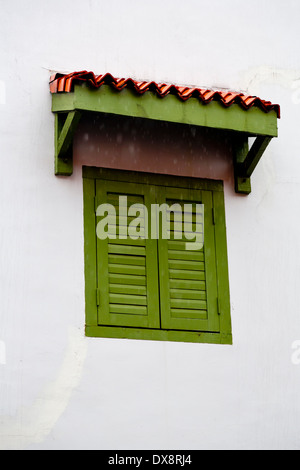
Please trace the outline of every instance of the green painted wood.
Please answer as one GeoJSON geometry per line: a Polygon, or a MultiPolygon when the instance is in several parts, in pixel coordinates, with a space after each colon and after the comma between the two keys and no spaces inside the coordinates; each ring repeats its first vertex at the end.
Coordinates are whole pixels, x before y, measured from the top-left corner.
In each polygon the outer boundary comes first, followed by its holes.
{"type": "Polygon", "coordinates": [[[97,286],[97,262],[96,231],[96,220],[94,207],[95,189],[95,181],[90,179],[83,178],[84,228],[84,246],[85,268],[84,266],[85,274],[85,300],[86,320],[86,324],[90,326],[95,326],[98,324],[97,317],[97,298],[96,294],[97,286]]]}
{"type": "MultiPolygon", "coordinates": [[[[207,310],[206,303],[201,311],[200,307],[199,309],[185,309],[181,307],[182,308],[172,308],[172,305],[170,310],[172,319],[176,320],[177,319],[181,321],[181,322],[185,322],[187,321],[189,322],[194,321],[195,323],[200,321],[201,320],[206,321],[207,319],[207,310]]],[[[189,328],[180,328],[183,330],[189,328]]],[[[195,331],[199,331],[199,329],[195,329],[195,331]]]]}
{"type": "Polygon", "coordinates": [[[229,278],[228,261],[227,247],[226,228],[225,207],[224,194],[215,192],[213,192],[213,202],[215,209],[215,248],[216,258],[217,280],[218,312],[220,316],[220,330],[225,337],[231,334],[231,323],[230,300],[229,278]]]}
{"type": "Polygon", "coordinates": [[[236,193],[249,194],[251,191],[251,183],[250,178],[254,170],[272,139],[272,137],[258,136],[255,140],[250,149],[249,148],[248,137],[242,137],[236,138],[233,145],[234,157],[235,186],[236,193]]]}
{"type": "MultiPolygon", "coordinates": [[[[170,302],[171,310],[174,309],[190,310],[207,310],[207,305],[206,301],[203,300],[187,298],[183,299],[184,298],[173,299],[171,293],[170,294],[170,302]]],[[[206,313],[205,316],[206,318],[206,313]]]]}
{"type": "Polygon", "coordinates": [[[64,113],[57,113],[55,116],[55,175],[61,175],[68,176],[73,173],[73,162],[72,147],[74,134],[76,130],[78,124],[81,117],[81,113],[75,109],[74,111],[70,111],[67,115],[64,113]]]}
{"type": "Polygon", "coordinates": [[[77,111],[72,111],[68,113],[68,114],[58,138],[58,142],[57,147],[59,157],[65,155],[72,143],[73,137],[78,124],[81,117],[81,113],[77,111]]]}
{"type": "Polygon", "coordinates": [[[112,264],[108,261],[108,273],[114,273],[131,275],[144,276],[146,275],[146,270],[144,266],[135,266],[131,265],[132,261],[133,260],[129,260],[128,264],[112,264]]]}
{"type": "Polygon", "coordinates": [[[202,202],[204,206],[204,247],[205,269],[206,294],[207,298],[208,326],[207,330],[213,332],[220,332],[220,323],[218,314],[217,303],[218,294],[217,289],[216,255],[215,248],[215,221],[213,216],[214,210],[213,191],[202,191],[202,202]]]}
{"type": "Polygon", "coordinates": [[[108,249],[108,253],[112,254],[138,256],[144,256],[146,252],[145,249],[146,251],[145,245],[146,247],[146,241],[142,240],[143,247],[139,243],[141,240],[136,240],[133,246],[132,244],[132,240],[130,239],[126,240],[127,243],[125,245],[125,240],[121,240],[115,239],[117,240],[110,240],[109,242],[108,249]]]}
{"type": "Polygon", "coordinates": [[[182,201],[194,204],[200,204],[204,202],[205,220],[204,225],[205,229],[204,250],[194,251],[198,258],[190,259],[192,251],[188,251],[185,244],[178,242],[177,248],[181,253],[180,260],[173,260],[173,250],[168,250],[172,240],[158,239],[161,316],[162,329],[219,332],[219,320],[216,305],[217,294],[213,286],[214,282],[216,290],[216,280],[214,250],[214,238],[213,229],[208,229],[212,224],[211,216],[212,202],[211,192],[207,191],[190,190],[179,188],[162,187],[157,189],[158,204],[178,202],[182,207],[182,201]],[[198,282],[197,286],[199,291],[200,283],[205,290],[201,297],[195,298],[195,291],[190,288],[196,288],[190,282],[198,282]],[[189,289],[184,289],[184,297],[179,298],[183,288],[189,285],[189,289]],[[181,280],[182,284],[175,285],[170,283],[181,280]]]}
{"type": "MultiPolygon", "coordinates": [[[[120,252],[115,250],[123,250],[125,255],[127,250],[126,245],[130,245],[131,241],[130,239],[121,239],[117,238],[113,240],[110,240],[109,247],[109,253],[114,253],[114,252],[118,253],[120,252]],[[115,245],[123,245],[122,248],[115,245]]],[[[135,241],[135,251],[136,249],[138,255],[142,252],[144,247],[146,243],[144,238],[143,240],[142,238],[135,241]]]]}
{"type": "Polygon", "coordinates": [[[109,293],[125,294],[131,294],[136,295],[145,296],[147,295],[147,291],[146,286],[134,285],[120,284],[116,284],[110,283],[109,288],[109,293]]]}
{"type": "Polygon", "coordinates": [[[197,280],[201,281],[205,280],[205,272],[199,270],[195,271],[191,269],[189,270],[180,270],[168,269],[169,277],[170,279],[191,280],[197,280]]]}
{"type": "Polygon", "coordinates": [[[75,96],[74,93],[56,93],[52,94],[52,108],[51,108],[53,113],[67,113],[76,109],[74,101],[75,96]]]}
{"type": "Polygon", "coordinates": [[[162,99],[150,91],[142,95],[138,95],[134,91],[127,88],[121,91],[116,91],[108,85],[104,85],[99,89],[93,89],[83,86],[75,85],[73,93],[58,93],[52,95],[52,111],[56,112],[77,110],[116,114],[120,115],[173,122],[185,124],[189,124],[211,128],[241,132],[253,135],[277,136],[277,115],[275,111],[267,113],[256,107],[246,110],[235,104],[226,109],[221,103],[213,101],[209,104],[203,104],[196,98],[191,98],[185,102],[173,95],[169,95],[162,99]]]}
{"type": "Polygon", "coordinates": [[[234,171],[235,189],[236,193],[239,193],[247,195],[251,193],[251,184],[250,177],[248,177],[244,174],[242,174],[241,169],[244,162],[249,152],[249,145],[247,136],[240,136],[234,140],[233,145],[233,157],[234,171]]]}
{"type": "Polygon", "coordinates": [[[119,254],[113,255],[109,254],[108,257],[109,262],[111,265],[114,264],[121,265],[119,264],[129,265],[127,264],[132,264],[135,266],[145,266],[146,262],[146,261],[144,257],[135,256],[131,255],[129,260],[128,256],[119,254]]]}
{"type": "Polygon", "coordinates": [[[171,290],[173,289],[200,290],[206,291],[206,285],[205,281],[192,280],[176,279],[169,279],[169,286],[171,290]]]}
{"type": "Polygon", "coordinates": [[[205,286],[203,291],[199,290],[194,290],[170,288],[170,298],[173,299],[183,299],[194,300],[192,299],[201,300],[206,300],[206,293],[205,286]]]}
{"type": "Polygon", "coordinates": [[[125,275],[117,274],[110,274],[108,273],[109,282],[110,286],[112,284],[123,284],[127,286],[132,286],[130,285],[139,286],[146,286],[147,284],[146,280],[146,276],[125,275]]]}
{"type": "Polygon", "coordinates": [[[241,175],[244,175],[249,178],[252,174],[262,156],[272,139],[271,137],[258,136],[255,140],[241,166],[240,171],[241,175]]]}
{"type": "Polygon", "coordinates": [[[184,259],[180,260],[173,260],[169,258],[168,265],[170,270],[179,270],[204,271],[205,267],[204,262],[197,260],[184,259]]]}
{"type": "MultiPolygon", "coordinates": [[[[196,342],[210,342],[224,344],[232,344],[226,237],[224,195],[222,191],[211,191],[195,189],[184,189],[184,177],[180,187],[154,185],[155,175],[150,184],[131,182],[113,181],[112,176],[119,172],[109,172],[110,179],[91,178],[91,171],[84,180],[86,307],[86,334],[90,336],[196,342]],[[192,252],[185,249],[185,243],[179,240],[150,240],[143,240],[143,246],[135,244],[138,240],[125,244],[125,240],[96,240],[96,207],[102,202],[107,202],[112,193],[132,195],[133,199],[142,197],[147,208],[154,203],[161,203],[174,200],[204,203],[204,249],[192,252]],[[187,269],[190,262],[192,269],[187,269]]],[[[166,177],[165,184],[173,179],[166,177]]],[[[98,170],[94,174],[100,176],[98,170]]]]}
{"type": "Polygon", "coordinates": [[[132,305],[138,305],[147,306],[147,298],[146,294],[144,295],[139,295],[125,294],[124,292],[120,294],[109,294],[109,300],[110,304],[120,304],[124,305],[124,304],[129,306],[132,305]]]}
{"type": "Polygon", "coordinates": [[[132,326],[136,326],[136,320],[135,315],[138,319],[138,323],[141,323],[141,316],[148,317],[148,311],[147,306],[135,305],[131,303],[125,304],[117,304],[109,303],[109,307],[110,319],[113,324],[118,324],[121,315],[122,323],[123,325],[132,326]],[[124,321],[124,316],[126,316],[126,321],[124,321]],[[112,315],[117,314],[119,315],[112,315]]]}
{"type": "MultiPolygon", "coordinates": [[[[98,284],[100,303],[98,307],[98,325],[106,325],[149,328],[159,328],[160,324],[159,313],[159,301],[157,271],[158,272],[156,251],[157,247],[156,240],[144,239],[144,246],[136,245],[136,240],[129,239],[127,244],[117,244],[115,240],[105,239],[101,241],[98,237],[97,242],[98,284]]],[[[117,207],[119,203],[119,196],[128,196],[128,208],[133,203],[144,203],[147,208],[151,206],[151,196],[150,187],[135,183],[96,180],[96,207],[101,204],[109,203],[117,207]]],[[[115,232],[119,235],[119,226],[115,232]]],[[[118,218],[116,214],[116,224],[118,224],[118,218]]]]}
{"type": "Polygon", "coordinates": [[[139,295],[124,293],[123,291],[122,293],[116,294],[109,294],[109,298],[110,304],[120,304],[124,305],[125,304],[129,306],[131,305],[135,305],[139,306],[139,305],[147,307],[148,302],[147,301],[147,291],[143,296],[140,292],[139,295]]]}
{"type": "MultiPolygon", "coordinates": [[[[177,250],[173,250],[169,248],[168,249],[169,253],[169,261],[176,260],[183,260],[187,262],[194,261],[203,261],[204,259],[204,252],[199,250],[200,251],[186,251],[188,250],[183,251],[182,249],[177,250]]],[[[168,247],[171,245],[168,242],[168,247]]]]}
{"type": "Polygon", "coordinates": [[[213,101],[204,105],[196,98],[191,98],[185,102],[173,95],[169,95],[162,99],[152,92],[148,92],[143,95],[138,95],[132,90],[126,88],[120,92],[113,89],[108,85],[104,85],[99,89],[91,89],[85,86],[75,85],[73,93],[56,93],[52,95],[52,110],[55,114],[55,174],[68,176],[73,173],[72,144],[73,136],[81,113],[90,112],[105,113],[192,125],[208,128],[223,130],[233,133],[235,180],[235,189],[237,193],[247,194],[251,193],[251,186],[250,177],[262,156],[271,138],[278,136],[276,110],[267,113],[256,107],[246,110],[235,104],[226,109],[221,103],[213,101]],[[251,136],[258,137],[250,152],[245,155],[245,139],[251,136]],[[62,121],[67,114],[67,118],[62,125],[62,121]]]}
{"type": "Polygon", "coordinates": [[[232,345],[232,338],[231,334],[224,334],[205,332],[177,331],[158,329],[147,329],[107,327],[97,327],[87,326],[85,330],[86,337],[113,338],[137,340],[164,341],[175,342],[198,343],[232,345]]]}
{"type": "Polygon", "coordinates": [[[54,169],[55,175],[70,176],[73,172],[73,168],[72,153],[70,150],[65,154],[63,158],[59,158],[59,154],[58,145],[59,136],[63,127],[65,116],[60,113],[55,114],[55,119],[54,124],[55,122],[54,135],[54,169]]]}
{"type": "Polygon", "coordinates": [[[82,171],[83,177],[87,178],[114,181],[117,182],[124,182],[144,184],[144,185],[167,186],[178,188],[201,190],[219,191],[223,192],[224,188],[223,181],[197,178],[147,173],[123,170],[119,170],[96,167],[83,166],[82,171]]]}

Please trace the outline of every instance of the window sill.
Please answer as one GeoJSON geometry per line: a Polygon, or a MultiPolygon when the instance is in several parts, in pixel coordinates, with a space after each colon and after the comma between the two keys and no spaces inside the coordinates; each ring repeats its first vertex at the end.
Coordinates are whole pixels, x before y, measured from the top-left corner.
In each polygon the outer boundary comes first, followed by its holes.
{"type": "Polygon", "coordinates": [[[232,345],[232,335],[223,333],[198,332],[184,331],[163,330],[119,327],[93,326],[86,326],[85,333],[87,337],[108,338],[117,339],[147,340],[156,341],[183,342],[190,343],[200,343],[217,344],[232,345]]]}

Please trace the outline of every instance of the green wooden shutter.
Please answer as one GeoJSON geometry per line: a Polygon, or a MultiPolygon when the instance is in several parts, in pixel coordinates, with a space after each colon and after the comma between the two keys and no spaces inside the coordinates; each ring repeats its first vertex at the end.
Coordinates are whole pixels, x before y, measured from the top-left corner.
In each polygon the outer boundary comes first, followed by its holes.
{"type": "MultiPolygon", "coordinates": [[[[116,234],[116,238],[101,239],[97,236],[97,283],[98,325],[149,328],[160,328],[159,309],[159,300],[157,256],[157,241],[147,237],[147,226],[149,222],[152,193],[151,186],[134,183],[96,180],[96,211],[100,204],[109,204],[115,208],[116,221],[112,215],[107,220],[107,227],[110,238],[116,234]],[[119,208],[126,202],[128,209],[134,204],[144,205],[147,209],[144,213],[137,212],[134,216],[128,217],[123,214],[126,208],[119,208]],[[140,232],[140,238],[132,239],[124,234],[136,220],[140,221],[137,232],[140,232]]],[[[97,228],[100,221],[102,217],[97,217],[97,228]]]]}
{"type": "MultiPolygon", "coordinates": [[[[85,247],[86,335],[103,337],[232,344],[226,234],[223,182],[195,179],[84,167],[84,225],[85,247]],[[201,204],[199,234],[204,234],[203,243],[196,250],[188,249],[186,244],[194,241],[184,237],[183,229],[172,210],[167,213],[170,229],[165,238],[166,233],[152,233],[152,205],[161,208],[162,204],[181,212],[185,204],[201,204]],[[148,237],[134,239],[120,236],[136,222],[136,215],[124,216],[119,206],[119,196],[127,197],[128,210],[134,204],[144,204],[148,217],[140,219],[141,231],[148,225],[148,237]],[[113,214],[106,218],[109,233],[112,237],[117,227],[116,238],[98,237],[99,224],[104,218],[97,210],[101,204],[110,204],[114,209],[113,214]]],[[[190,232],[194,231],[196,217],[192,210],[190,232]]]]}
{"type": "MultiPolygon", "coordinates": [[[[157,199],[160,205],[165,203],[170,207],[177,203],[183,209],[185,204],[192,204],[193,208],[192,220],[193,224],[191,229],[195,231],[196,203],[202,214],[202,224],[197,228],[201,231],[198,236],[203,237],[204,245],[196,250],[187,249],[186,243],[190,241],[182,234],[182,239],[178,241],[179,236],[180,224],[176,221],[174,212],[170,212],[170,240],[159,238],[158,243],[159,255],[160,300],[161,310],[161,324],[163,329],[170,330],[181,330],[215,332],[220,331],[220,326],[217,303],[217,288],[214,229],[213,222],[213,200],[211,191],[164,187],[157,187],[157,199]]],[[[182,233],[185,227],[182,223],[182,233]]]]}

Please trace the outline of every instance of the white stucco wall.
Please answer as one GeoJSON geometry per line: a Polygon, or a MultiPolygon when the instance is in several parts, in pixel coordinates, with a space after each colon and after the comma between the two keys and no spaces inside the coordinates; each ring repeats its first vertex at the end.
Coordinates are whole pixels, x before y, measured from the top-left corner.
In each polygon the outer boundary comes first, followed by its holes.
{"type": "Polygon", "coordinates": [[[0,449],[300,449],[300,346],[300,224],[298,216],[300,197],[300,47],[299,34],[300,4],[298,0],[253,0],[246,2],[235,0],[138,1],[54,0],[0,0],[0,361],[0,449]],[[280,104],[282,108],[278,139],[273,140],[252,178],[252,193],[247,197],[235,195],[230,177],[225,179],[228,249],[234,346],[230,346],[96,339],[84,338],[84,274],[81,164],[90,162],[76,161],[72,178],[56,178],[53,173],[53,135],[54,125],[48,83],[51,71],[70,72],[88,70],[120,76],[210,87],[221,87],[244,91],[280,104]]]}

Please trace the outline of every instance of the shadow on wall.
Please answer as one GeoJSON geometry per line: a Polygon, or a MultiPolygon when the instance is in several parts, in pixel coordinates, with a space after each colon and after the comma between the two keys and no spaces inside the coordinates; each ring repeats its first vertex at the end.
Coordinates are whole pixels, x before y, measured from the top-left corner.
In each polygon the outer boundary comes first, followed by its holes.
{"type": "Polygon", "coordinates": [[[231,143],[226,132],[212,130],[193,126],[135,118],[131,118],[115,115],[90,113],[83,116],[78,127],[74,140],[74,164],[86,165],[127,170],[206,178],[227,180],[231,181],[233,176],[231,143]]]}

